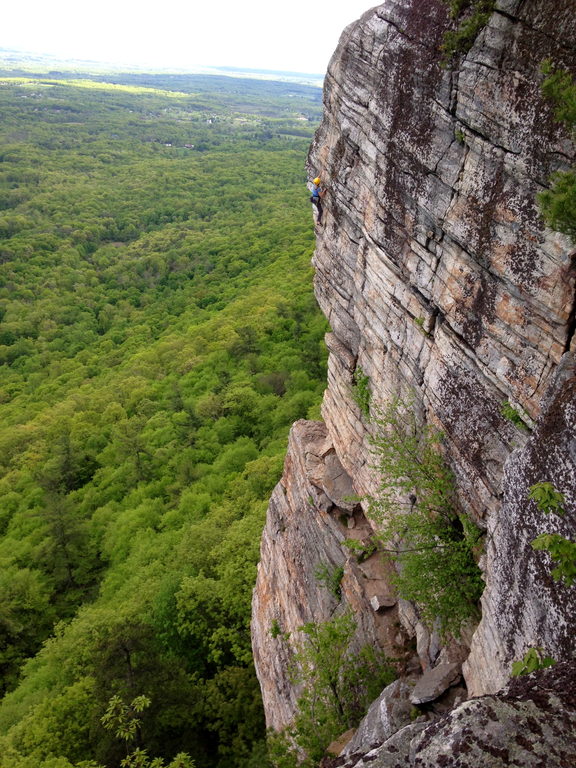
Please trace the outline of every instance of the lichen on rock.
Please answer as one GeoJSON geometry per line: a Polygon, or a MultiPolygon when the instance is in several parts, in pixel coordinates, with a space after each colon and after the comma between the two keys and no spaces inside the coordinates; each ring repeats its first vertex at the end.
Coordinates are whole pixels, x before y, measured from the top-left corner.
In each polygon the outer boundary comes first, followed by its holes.
{"type": "MultiPolygon", "coordinates": [[[[574,333],[576,253],[568,238],[545,227],[535,199],[554,171],[570,166],[576,149],[541,92],[541,61],[548,57],[576,73],[576,17],[573,0],[500,0],[469,52],[448,68],[441,66],[442,36],[451,23],[443,0],[386,0],[344,31],[325,78],[323,119],[310,150],[308,166],[326,184],[325,210],[313,260],[316,297],[330,324],[328,382],[322,409],[324,424],[299,422],[292,431],[284,478],[272,496],[254,599],[253,633],[256,663],[269,725],[280,729],[292,719],[297,698],[287,679],[289,647],[273,643],[266,629],[273,619],[288,633],[309,620],[326,620],[335,609],[334,599],[320,589],[312,574],[320,561],[344,568],[341,599],[354,610],[361,638],[398,648],[410,638],[418,650],[420,670],[405,656],[410,673],[462,661],[469,696],[495,693],[507,682],[512,662],[535,644],[561,662],[576,653],[576,590],[551,579],[549,558],[529,545],[537,534],[555,524],[560,534],[576,538],[576,382],[574,333]],[[363,569],[342,544],[351,530],[368,541],[376,525],[366,518],[366,497],[375,496],[379,483],[370,441],[377,427],[369,415],[382,411],[394,396],[411,397],[422,419],[442,432],[444,456],[455,475],[458,506],[487,532],[487,549],[480,561],[486,586],[482,600],[483,617],[476,631],[448,653],[434,630],[422,624],[416,605],[394,602],[385,570],[363,569]],[[527,497],[531,484],[549,480],[566,496],[566,514],[561,521],[547,519],[527,497]],[[354,398],[355,374],[361,371],[371,398],[365,409],[354,398]],[[511,420],[506,402],[520,418],[511,420]],[[401,625],[391,629],[388,613],[401,625]]],[[[414,765],[452,765],[426,757],[426,729],[411,759],[414,765]]],[[[496,707],[505,723],[512,701],[502,699],[496,707]]],[[[482,718],[484,698],[464,706],[482,718]]]]}

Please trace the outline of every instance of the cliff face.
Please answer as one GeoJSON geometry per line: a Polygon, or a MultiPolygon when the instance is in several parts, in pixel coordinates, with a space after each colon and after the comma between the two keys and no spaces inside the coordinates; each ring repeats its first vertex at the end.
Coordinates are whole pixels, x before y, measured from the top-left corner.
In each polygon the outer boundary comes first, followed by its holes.
{"type": "MultiPolygon", "coordinates": [[[[446,457],[456,476],[460,504],[487,532],[481,621],[471,639],[464,674],[470,696],[498,691],[508,678],[511,662],[537,644],[558,660],[575,653],[576,591],[551,580],[548,556],[533,551],[529,543],[539,532],[553,530],[573,538],[576,527],[576,380],[574,366],[575,254],[566,238],[544,227],[534,199],[553,171],[567,167],[575,150],[541,95],[540,61],[548,57],[575,71],[576,14],[573,0],[500,0],[488,24],[457,68],[441,68],[439,50],[448,22],[445,5],[438,0],[387,0],[344,31],[325,82],[325,115],[309,156],[310,169],[328,188],[314,259],[316,296],[329,321],[329,377],[322,411],[326,426],[300,424],[294,429],[284,477],[272,500],[254,601],[254,649],[269,724],[279,728],[292,717],[296,696],[287,679],[288,647],[282,651],[268,630],[273,619],[284,631],[295,632],[304,621],[327,619],[333,609],[313,575],[316,563],[348,564],[344,583],[361,624],[359,635],[371,642],[382,631],[390,643],[398,642],[384,613],[373,610],[362,574],[355,582],[342,540],[342,500],[352,493],[331,494],[307,464],[330,454],[357,496],[375,494],[378,485],[368,440],[374,428],[351,397],[354,370],[360,369],[369,379],[372,413],[396,395],[412,399],[418,414],[444,432],[446,457]],[[530,485],[548,480],[565,493],[569,512],[563,521],[548,519],[527,498],[530,485]],[[520,428],[501,414],[506,400],[513,405],[530,429],[520,428]],[[310,451],[301,435],[313,432],[324,447],[310,451]]],[[[416,636],[422,667],[438,662],[440,649],[409,606],[400,604],[399,618],[406,633],[416,636]]],[[[383,572],[375,592],[390,594],[383,572]]],[[[352,514],[367,527],[359,507],[352,514]]]]}
{"type": "Polygon", "coordinates": [[[255,662],[261,685],[268,727],[280,730],[293,719],[299,692],[291,680],[290,663],[299,628],[308,622],[322,622],[331,617],[342,599],[351,608],[359,624],[358,644],[366,643],[395,652],[405,637],[398,636],[396,601],[392,596],[383,562],[376,553],[359,565],[343,544],[346,538],[366,539],[371,531],[359,504],[349,501],[354,492],[350,478],[341,466],[324,423],[299,421],[292,427],[283,478],[273,491],[262,541],[258,580],[253,599],[253,645],[255,662]],[[341,568],[340,596],[332,591],[320,575],[334,573],[341,568]]]}

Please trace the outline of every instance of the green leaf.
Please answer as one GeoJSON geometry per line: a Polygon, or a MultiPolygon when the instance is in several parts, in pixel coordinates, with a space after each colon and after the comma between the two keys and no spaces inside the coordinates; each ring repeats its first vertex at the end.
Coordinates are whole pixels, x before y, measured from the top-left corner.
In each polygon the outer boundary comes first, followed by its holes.
{"type": "Polygon", "coordinates": [[[563,506],[566,502],[563,494],[555,489],[554,485],[550,482],[540,482],[531,486],[528,494],[529,498],[535,501],[539,509],[546,513],[554,513],[561,516],[565,513],[563,506]]]}

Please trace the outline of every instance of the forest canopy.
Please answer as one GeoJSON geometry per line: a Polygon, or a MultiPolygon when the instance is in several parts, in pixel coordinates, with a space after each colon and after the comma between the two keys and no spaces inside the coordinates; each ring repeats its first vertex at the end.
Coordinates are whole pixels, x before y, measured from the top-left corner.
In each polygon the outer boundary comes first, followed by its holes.
{"type": "Polygon", "coordinates": [[[303,161],[320,109],[320,91],[310,87],[220,78],[211,92],[208,78],[115,78],[114,84],[87,78],[25,76],[0,79],[0,463],[0,768],[117,768],[133,746],[167,762],[186,751],[198,766],[259,766],[264,716],[252,663],[249,632],[250,602],[267,499],[281,472],[289,426],[295,419],[317,415],[325,375],[324,322],[312,297],[310,261],[313,237],[303,161]],[[107,710],[116,696],[126,717],[136,719],[131,703],[147,700],[127,740],[105,726],[107,710]]]}

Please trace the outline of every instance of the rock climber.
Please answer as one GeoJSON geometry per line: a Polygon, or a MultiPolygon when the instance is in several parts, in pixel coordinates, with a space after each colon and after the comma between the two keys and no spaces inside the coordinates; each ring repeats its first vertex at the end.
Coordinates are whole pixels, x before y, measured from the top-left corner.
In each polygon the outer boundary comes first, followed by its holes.
{"type": "Polygon", "coordinates": [[[323,211],[322,200],[327,190],[321,186],[321,180],[319,176],[312,181],[311,194],[310,200],[317,209],[317,223],[320,225],[323,211]]]}

